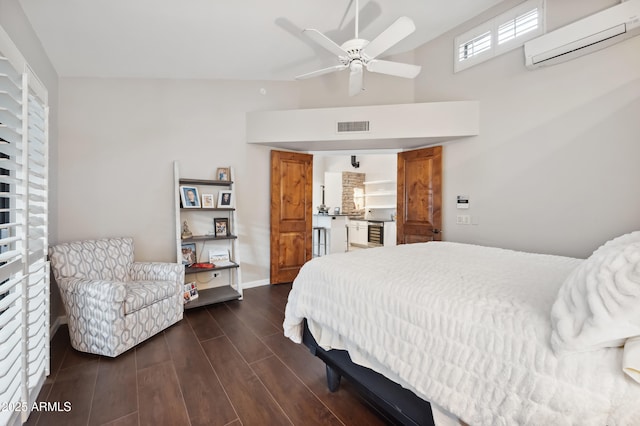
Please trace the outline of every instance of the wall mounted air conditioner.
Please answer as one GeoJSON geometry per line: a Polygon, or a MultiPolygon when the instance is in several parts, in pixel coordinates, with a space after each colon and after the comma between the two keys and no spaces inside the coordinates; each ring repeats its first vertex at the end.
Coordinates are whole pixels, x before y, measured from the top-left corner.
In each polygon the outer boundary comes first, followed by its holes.
{"type": "Polygon", "coordinates": [[[524,44],[526,67],[533,68],[560,63],[612,45],[626,39],[640,34],[640,0],[629,0],[543,35],[524,44]]]}

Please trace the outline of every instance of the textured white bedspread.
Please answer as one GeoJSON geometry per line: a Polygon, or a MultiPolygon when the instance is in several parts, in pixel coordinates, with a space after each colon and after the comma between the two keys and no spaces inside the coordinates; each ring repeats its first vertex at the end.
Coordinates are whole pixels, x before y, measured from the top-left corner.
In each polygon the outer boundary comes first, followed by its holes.
{"type": "Polygon", "coordinates": [[[333,348],[357,351],[362,356],[354,361],[370,366],[424,398],[435,403],[472,425],[640,425],[640,386],[621,371],[622,349],[605,349],[556,357],[550,347],[550,310],[562,282],[582,260],[556,256],[534,254],[462,244],[440,242],[377,248],[316,258],[305,265],[295,281],[287,305],[284,325],[285,335],[300,343],[303,318],[311,319],[312,331],[319,343],[333,348]],[[322,329],[325,336],[315,336],[322,329]]]}

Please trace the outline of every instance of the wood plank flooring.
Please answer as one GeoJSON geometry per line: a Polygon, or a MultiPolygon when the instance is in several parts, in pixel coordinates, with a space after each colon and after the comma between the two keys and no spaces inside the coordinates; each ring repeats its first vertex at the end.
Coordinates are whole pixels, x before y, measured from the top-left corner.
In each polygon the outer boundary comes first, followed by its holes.
{"type": "Polygon", "coordinates": [[[173,426],[186,425],[382,425],[387,423],[361,399],[345,379],[336,393],[329,392],[326,386],[324,364],[303,346],[295,344],[283,336],[282,325],[287,295],[291,289],[290,285],[260,287],[244,290],[244,301],[235,301],[186,311],[182,321],[114,359],[81,353],[71,348],[67,328],[62,326],[51,341],[51,372],[39,396],[39,401],[60,402],[71,401],[72,409],[68,412],[33,412],[26,424],[39,426],[106,425],[110,426],[163,425],[173,426]]]}

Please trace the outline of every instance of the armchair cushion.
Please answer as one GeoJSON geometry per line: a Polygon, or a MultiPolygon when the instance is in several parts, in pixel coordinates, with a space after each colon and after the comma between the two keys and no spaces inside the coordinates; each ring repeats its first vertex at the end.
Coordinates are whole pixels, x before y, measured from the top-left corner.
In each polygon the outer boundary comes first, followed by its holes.
{"type": "Polygon", "coordinates": [[[175,281],[141,281],[139,282],[130,282],[126,284],[126,297],[124,301],[124,314],[128,315],[139,310],[165,299],[175,296],[176,292],[176,285],[175,281]]]}
{"type": "Polygon", "coordinates": [[[133,281],[174,281],[182,285],[184,281],[184,266],[180,264],[176,263],[144,262],[136,262],[131,265],[130,272],[130,279],[133,281]]]}

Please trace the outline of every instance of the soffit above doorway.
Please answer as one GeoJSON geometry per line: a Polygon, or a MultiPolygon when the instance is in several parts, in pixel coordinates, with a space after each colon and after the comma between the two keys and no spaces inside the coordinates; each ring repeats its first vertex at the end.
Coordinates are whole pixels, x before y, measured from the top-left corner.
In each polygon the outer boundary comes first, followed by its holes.
{"type": "Polygon", "coordinates": [[[438,144],[454,139],[478,135],[479,131],[479,103],[474,101],[422,103],[355,107],[287,110],[279,111],[261,111],[247,113],[247,143],[297,151],[324,151],[386,149],[404,150],[438,144]]]}

